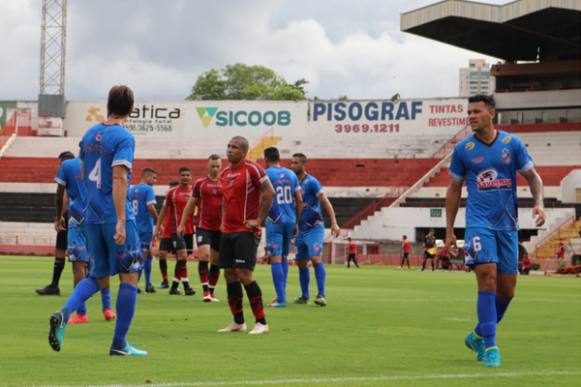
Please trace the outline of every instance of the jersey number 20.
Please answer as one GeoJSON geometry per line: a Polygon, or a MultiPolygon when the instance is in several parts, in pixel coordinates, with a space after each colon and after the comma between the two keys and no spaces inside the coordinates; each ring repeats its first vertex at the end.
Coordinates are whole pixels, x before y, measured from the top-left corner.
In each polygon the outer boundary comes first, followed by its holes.
{"type": "Polygon", "coordinates": [[[276,189],[276,194],[277,192],[276,199],[278,204],[291,204],[292,202],[291,187],[289,186],[277,186],[276,189]]]}

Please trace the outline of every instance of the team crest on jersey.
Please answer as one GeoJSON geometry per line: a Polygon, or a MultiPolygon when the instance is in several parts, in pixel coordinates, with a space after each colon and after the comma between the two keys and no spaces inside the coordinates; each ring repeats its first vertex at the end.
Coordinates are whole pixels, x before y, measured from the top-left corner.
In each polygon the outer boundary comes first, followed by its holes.
{"type": "Polygon", "coordinates": [[[512,139],[512,137],[510,136],[508,136],[506,137],[501,141],[505,144],[508,144],[512,139]]]}
{"type": "Polygon", "coordinates": [[[95,137],[95,140],[98,141],[98,142],[102,140],[102,138],[101,134],[97,134],[95,137]]]}
{"type": "Polygon", "coordinates": [[[475,145],[475,143],[473,142],[469,142],[465,145],[465,149],[469,151],[473,149],[474,149],[475,145]]]}
{"type": "Polygon", "coordinates": [[[510,152],[508,148],[504,148],[502,151],[502,160],[504,164],[510,164],[511,160],[511,156],[510,152]]]}
{"type": "Polygon", "coordinates": [[[512,187],[512,179],[498,179],[498,172],[494,169],[486,169],[478,174],[476,179],[477,187],[479,191],[486,191],[500,189],[506,189],[512,187]]]}

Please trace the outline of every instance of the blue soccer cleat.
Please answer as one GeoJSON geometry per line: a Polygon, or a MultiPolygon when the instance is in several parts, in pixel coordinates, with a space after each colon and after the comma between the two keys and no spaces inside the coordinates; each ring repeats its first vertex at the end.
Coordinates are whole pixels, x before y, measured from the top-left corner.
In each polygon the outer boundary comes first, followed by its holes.
{"type": "Polygon", "coordinates": [[[483,338],[477,336],[475,332],[473,331],[466,336],[465,341],[465,345],[470,349],[477,354],[477,361],[484,361],[485,346],[483,338]]]}
{"type": "Polygon", "coordinates": [[[484,356],[484,363],[485,367],[490,368],[499,368],[501,365],[500,352],[498,347],[496,346],[492,347],[486,348],[484,356]]]}
{"type": "Polygon", "coordinates": [[[50,326],[48,339],[50,347],[55,351],[60,351],[64,337],[66,322],[64,318],[63,313],[59,311],[52,314],[49,320],[49,326],[50,326]]]}
{"type": "Polygon", "coordinates": [[[120,349],[115,348],[111,348],[109,354],[112,356],[137,356],[141,357],[149,355],[148,354],[148,352],[138,349],[127,343],[124,348],[120,349]]]}

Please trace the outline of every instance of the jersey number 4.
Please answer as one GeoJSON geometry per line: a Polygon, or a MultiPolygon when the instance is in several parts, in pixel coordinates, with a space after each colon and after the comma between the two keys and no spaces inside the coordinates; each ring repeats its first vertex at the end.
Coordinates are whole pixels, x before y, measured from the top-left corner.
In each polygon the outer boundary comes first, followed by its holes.
{"type": "Polygon", "coordinates": [[[98,158],[96,162],[88,177],[89,180],[95,182],[97,189],[101,188],[102,177],[101,170],[101,158],[98,158]]]}

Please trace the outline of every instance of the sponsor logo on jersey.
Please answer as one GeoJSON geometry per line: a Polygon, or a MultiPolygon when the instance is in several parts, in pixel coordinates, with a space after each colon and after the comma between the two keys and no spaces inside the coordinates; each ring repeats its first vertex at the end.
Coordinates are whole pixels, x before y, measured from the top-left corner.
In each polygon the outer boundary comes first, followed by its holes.
{"type": "Polygon", "coordinates": [[[476,157],[472,159],[471,158],[471,162],[475,164],[479,164],[483,162],[485,158],[483,157],[485,156],[479,156],[481,157],[476,157]]]}
{"type": "Polygon", "coordinates": [[[479,191],[483,191],[512,188],[512,179],[498,179],[498,172],[494,169],[486,169],[478,174],[476,179],[477,187],[479,191]]]}
{"type": "Polygon", "coordinates": [[[469,151],[473,149],[474,149],[475,145],[475,143],[473,142],[469,142],[465,145],[465,149],[469,151]]]}
{"type": "Polygon", "coordinates": [[[508,144],[512,139],[512,137],[510,136],[508,136],[506,137],[501,141],[505,144],[508,144]]]}

